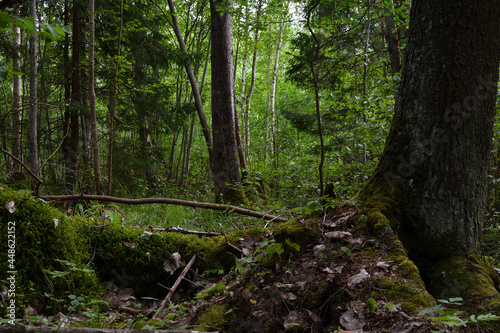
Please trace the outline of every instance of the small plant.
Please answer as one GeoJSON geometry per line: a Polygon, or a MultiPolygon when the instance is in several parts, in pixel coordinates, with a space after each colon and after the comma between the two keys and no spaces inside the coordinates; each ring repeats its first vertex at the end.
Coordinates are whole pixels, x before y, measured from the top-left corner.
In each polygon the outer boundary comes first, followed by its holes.
{"type": "Polygon", "coordinates": [[[472,315],[468,317],[461,317],[461,313],[455,309],[446,308],[444,305],[454,305],[458,306],[462,305],[463,298],[458,297],[456,298],[451,298],[447,300],[443,299],[438,300],[439,304],[429,309],[425,309],[419,312],[417,315],[421,316],[429,314],[436,314],[440,316],[428,317],[436,325],[441,324],[450,327],[460,327],[472,324],[481,327],[489,326],[489,322],[494,321],[500,321],[500,316],[489,313],[480,315],[472,315]]]}

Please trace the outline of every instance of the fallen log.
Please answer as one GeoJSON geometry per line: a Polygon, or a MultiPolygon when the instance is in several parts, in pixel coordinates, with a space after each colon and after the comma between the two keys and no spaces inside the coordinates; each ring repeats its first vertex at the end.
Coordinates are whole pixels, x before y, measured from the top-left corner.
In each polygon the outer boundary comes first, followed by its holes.
{"type": "Polygon", "coordinates": [[[88,201],[111,202],[133,205],[152,204],[166,204],[186,206],[198,208],[233,212],[238,214],[262,219],[271,221],[284,222],[289,221],[285,218],[251,210],[240,207],[229,205],[201,202],[167,198],[152,198],[130,199],[109,196],[80,194],[82,195],[68,195],[46,196],[38,196],[37,198],[48,201],[88,201]]]}

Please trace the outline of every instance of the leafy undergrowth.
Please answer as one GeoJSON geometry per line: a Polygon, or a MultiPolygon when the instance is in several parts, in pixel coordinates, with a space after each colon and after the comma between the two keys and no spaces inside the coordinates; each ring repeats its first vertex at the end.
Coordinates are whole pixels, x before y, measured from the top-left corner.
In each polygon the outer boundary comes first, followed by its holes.
{"type": "MultiPolygon", "coordinates": [[[[269,229],[263,236],[247,235],[235,240],[228,236],[226,244],[232,248],[234,264],[230,271],[219,269],[203,272],[190,269],[163,309],[159,310],[163,297],[146,297],[123,283],[120,274],[103,283],[105,291],[103,299],[75,294],[66,295],[68,306],[55,315],[48,316],[43,308],[37,308],[36,303],[30,303],[20,323],[29,325],[74,326],[125,329],[191,329],[201,331],[240,332],[340,332],[344,331],[363,332],[494,332],[492,325],[500,318],[490,313],[475,313],[457,298],[436,301],[425,290],[421,282],[413,279],[415,266],[400,258],[395,261],[392,249],[372,236],[362,223],[366,218],[356,205],[338,205],[321,217],[302,219],[278,228],[269,229]]],[[[166,264],[165,269],[171,271],[175,281],[190,258],[180,258],[184,265],[166,264]]],[[[174,284],[169,282],[161,296],[167,295],[174,284]]],[[[198,256],[197,261],[205,260],[198,256]]]]}

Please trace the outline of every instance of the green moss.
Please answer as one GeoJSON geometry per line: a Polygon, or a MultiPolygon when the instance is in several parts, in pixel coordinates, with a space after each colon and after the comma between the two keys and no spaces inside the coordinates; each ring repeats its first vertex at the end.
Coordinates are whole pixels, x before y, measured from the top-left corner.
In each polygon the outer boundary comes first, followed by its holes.
{"type": "MultiPolygon", "coordinates": [[[[56,209],[42,201],[33,199],[29,194],[2,188],[0,192],[0,217],[4,223],[0,245],[0,262],[1,280],[5,282],[9,271],[17,271],[15,283],[16,287],[16,311],[18,316],[22,316],[25,307],[36,299],[37,303],[46,307],[47,313],[60,311],[62,306],[69,301],[67,294],[96,298],[100,295],[101,287],[95,273],[84,269],[92,269],[92,254],[88,247],[87,238],[80,233],[81,224],[79,220],[72,220],[64,216],[56,209]],[[8,239],[12,240],[9,235],[15,235],[15,252],[8,256],[8,239]],[[15,211],[11,214],[5,206],[8,201],[14,202],[15,211]],[[8,233],[7,226],[13,226],[15,233],[8,233]],[[57,271],[70,273],[66,275],[56,274],[57,271]],[[9,263],[8,259],[15,259],[9,263]]],[[[0,305],[0,316],[5,317],[5,308],[0,305]]]]}
{"type": "Polygon", "coordinates": [[[297,244],[300,248],[300,250],[304,249],[308,245],[315,241],[319,235],[319,230],[315,228],[310,228],[305,225],[301,223],[293,222],[289,222],[279,225],[274,234],[274,238],[277,242],[281,243],[283,248],[285,251],[281,256],[282,260],[286,260],[292,256],[299,253],[295,248],[288,245],[287,241],[293,244],[297,244]]]}
{"type": "Polygon", "coordinates": [[[197,322],[198,327],[197,329],[205,331],[205,330],[209,331],[213,331],[214,328],[218,329],[222,329],[229,321],[227,311],[225,305],[213,305],[206,309],[199,318],[197,322]]]}
{"type": "Polygon", "coordinates": [[[395,280],[388,278],[381,278],[376,280],[379,286],[381,292],[389,302],[400,303],[403,311],[409,314],[415,314],[419,309],[432,307],[436,303],[433,297],[423,289],[421,285],[415,283],[411,280],[395,280]]]}
{"type": "Polygon", "coordinates": [[[429,276],[428,290],[438,298],[462,297],[465,301],[474,302],[483,299],[495,298],[499,294],[495,287],[499,283],[498,275],[492,267],[482,262],[474,255],[467,256],[456,256],[431,263],[427,269],[429,276]]]}

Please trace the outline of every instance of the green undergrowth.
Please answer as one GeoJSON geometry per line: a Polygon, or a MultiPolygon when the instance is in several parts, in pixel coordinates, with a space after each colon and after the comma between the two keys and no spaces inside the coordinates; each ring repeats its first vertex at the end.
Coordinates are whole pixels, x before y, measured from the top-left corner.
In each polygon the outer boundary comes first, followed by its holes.
{"type": "MultiPolygon", "coordinates": [[[[0,192],[0,213],[2,224],[0,247],[0,278],[1,284],[7,287],[14,281],[15,293],[10,299],[15,299],[16,317],[21,317],[28,304],[35,308],[44,308],[50,312],[58,312],[66,304],[68,294],[83,294],[97,297],[101,291],[101,286],[93,270],[92,259],[92,254],[89,250],[87,240],[80,232],[81,220],[67,218],[56,209],[41,201],[33,199],[29,194],[2,188],[0,192]],[[8,273],[12,271],[17,273],[8,273]]],[[[1,302],[0,307],[0,316],[5,318],[8,302],[1,302]]]]}
{"type": "MultiPolygon", "coordinates": [[[[240,239],[250,237],[259,242],[269,230],[261,227],[236,231],[215,237],[201,237],[197,235],[153,230],[139,226],[132,226],[119,215],[113,215],[117,208],[100,206],[86,209],[94,214],[90,217],[80,216],[77,205],[73,215],[69,218],[45,201],[35,199],[28,194],[4,188],[0,191],[0,213],[2,220],[15,222],[16,259],[12,261],[16,272],[16,317],[22,316],[28,305],[46,313],[54,313],[69,308],[71,300],[67,295],[74,295],[88,299],[100,299],[103,292],[102,281],[112,281],[122,288],[132,288],[137,297],[164,297],[165,289],[160,285],[173,285],[183,265],[173,275],[164,270],[164,264],[176,251],[180,254],[182,263],[186,265],[193,255],[198,256],[191,272],[229,272],[235,265],[235,260],[240,254],[236,248],[240,239]],[[11,201],[15,210],[12,214],[7,210],[11,201]]],[[[279,259],[286,261],[295,250],[289,243],[302,248],[318,235],[295,222],[288,222],[274,227],[272,231],[277,242],[284,245],[279,259]]],[[[1,284],[8,286],[8,261],[7,223],[1,233],[0,254],[1,284]]],[[[5,302],[0,309],[2,317],[6,314],[5,302]]]]}

